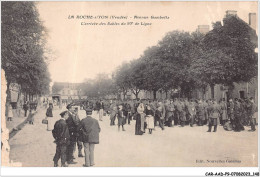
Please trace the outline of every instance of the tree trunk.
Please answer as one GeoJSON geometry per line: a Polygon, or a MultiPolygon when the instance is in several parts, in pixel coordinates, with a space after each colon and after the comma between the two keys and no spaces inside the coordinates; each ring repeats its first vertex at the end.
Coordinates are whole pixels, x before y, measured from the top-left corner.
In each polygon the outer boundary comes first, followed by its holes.
{"type": "Polygon", "coordinates": [[[5,112],[5,116],[8,116],[8,107],[11,101],[11,94],[10,90],[9,86],[10,88],[10,83],[7,83],[6,97],[5,112]]]}
{"type": "Polygon", "coordinates": [[[156,98],[156,90],[153,90],[153,97],[155,101],[156,98]]]}
{"type": "Polygon", "coordinates": [[[212,84],[210,85],[211,91],[211,98],[214,99],[214,84],[212,84]]]}

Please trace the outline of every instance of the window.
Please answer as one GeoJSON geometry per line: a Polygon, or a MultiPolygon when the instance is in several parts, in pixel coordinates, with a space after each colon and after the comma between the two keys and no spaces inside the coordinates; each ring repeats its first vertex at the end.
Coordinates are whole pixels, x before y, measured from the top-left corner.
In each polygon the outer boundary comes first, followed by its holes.
{"type": "Polygon", "coordinates": [[[239,91],[239,95],[241,99],[244,99],[245,97],[245,91],[239,91]]]}

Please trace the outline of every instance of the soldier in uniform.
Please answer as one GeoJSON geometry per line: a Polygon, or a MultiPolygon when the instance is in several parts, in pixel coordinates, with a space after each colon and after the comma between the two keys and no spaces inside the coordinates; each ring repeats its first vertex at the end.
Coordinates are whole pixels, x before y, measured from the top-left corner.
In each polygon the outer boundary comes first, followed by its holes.
{"type": "Polygon", "coordinates": [[[241,122],[241,105],[238,99],[236,98],[235,97],[234,110],[234,131],[239,132],[242,130],[244,130],[244,128],[241,122]]]}
{"type": "Polygon", "coordinates": [[[118,110],[116,104],[113,102],[110,106],[110,126],[111,126],[115,125],[115,121],[118,110]]]}
{"type": "Polygon", "coordinates": [[[252,131],[252,132],[256,130],[255,125],[256,125],[257,111],[258,113],[257,108],[257,106],[254,102],[253,98],[250,98],[250,105],[249,109],[250,113],[250,122],[251,130],[248,131],[252,131]]]}
{"type": "Polygon", "coordinates": [[[204,113],[205,117],[205,122],[204,120],[203,125],[207,125],[208,119],[208,109],[209,105],[208,104],[208,100],[207,102],[204,98],[203,100],[203,104],[204,108],[205,115],[204,113]]]}
{"type": "Polygon", "coordinates": [[[73,154],[77,139],[78,134],[79,122],[76,117],[72,107],[72,104],[68,104],[66,108],[68,109],[68,112],[69,116],[67,120],[66,120],[68,127],[70,135],[70,143],[68,147],[67,154],[67,163],[70,164],[75,164],[78,162],[74,162],[73,159],[74,159],[73,154]]]}
{"type": "Polygon", "coordinates": [[[221,123],[224,127],[225,124],[228,120],[227,109],[227,105],[225,99],[226,98],[222,98],[221,103],[220,101],[221,113],[221,123]]]}
{"type": "Polygon", "coordinates": [[[66,154],[67,148],[70,143],[70,136],[68,127],[66,121],[67,118],[68,120],[69,115],[67,111],[65,111],[60,114],[61,118],[60,120],[56,121],[56,122],[52,131],[53,136],[55,140],[56,146],[56,151],[55,155],[53,159],[54,163],[54,167],[58,167],[58,162],[61,157],[61,166],[63,167],[67,167],[66,162],[66,154]]]}
{"type": "Polygon", "coordinates": [[[229,119],[232,125],[233,128],[234,124],[234,104],[232,99],[230,97],[227,107],[228,119],[229,119]]]}
{"type": "Polygon", "coordinates": [[[205,121],[205,111],[204,106],[201,100],[199,100],[197,105],[196,106],[196,113],[198,120],[198,126],[203,126],[205,121]]]}
{"type": "Polygon", "coordinates": [[[187,122],[185,108],[185,104],[181,98],[180,100],[176,107],[177,107],[178,113],[179,118],[177,119],[179,120],[178,123],[180,125],[183,127],[184,127],[186,120],[187,122]]]}
{"type": "Polygon", "coordinates": [[[186,108],[187,112],[187,114],[186,114],[188,118],[189,116],[190,124],[190,125],[192,128],[195,122],[195,112],[196,114],[195,109],[195,105],[193,101],[194,100],[190,100],[190,101],[187,105],[187,110],[186,108]]]}
{"type": "Polygon", "coordinates": [[[167,123],[168,127],[172,127],[173,126],[172,122],[174,118],[174,112],[175,108],[174,110],[173,100],[170,100],[170,105],[169,103],[166,107],[166,119],[168,120],[167,123]]]}
{"type": "Polygon", "coordinates": [[[217,127],[219,120],[221,110],[219,109],[221,109],[219,105],[220,104],[217,104],[216,100],[213,100],[213,105],[212,103],[209,107],[209,128],[207,132],[211,132],[212,126],[214,126],[214,131],[212,132],[216,132],[217,131],[217,127]]]}
{"type": "Polygon", "coordinates": [[[163,102],[159,101],[158,106],[155,112],[155,120],[154,124],[156,125],[158,120],[159,124],[159,125],[163,131],[164,129],[164,124],[165,112],[165,108],[162,103],[163,102]]]}

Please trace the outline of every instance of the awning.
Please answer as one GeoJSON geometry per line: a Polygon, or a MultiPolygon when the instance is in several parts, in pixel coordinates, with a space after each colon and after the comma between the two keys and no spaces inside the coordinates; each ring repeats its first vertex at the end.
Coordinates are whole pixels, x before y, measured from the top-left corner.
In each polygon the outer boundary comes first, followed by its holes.
{"type": "Polygon", "coordinates": [[[68,99],[68,96],[61,96],[61,99],[68,99]]]}

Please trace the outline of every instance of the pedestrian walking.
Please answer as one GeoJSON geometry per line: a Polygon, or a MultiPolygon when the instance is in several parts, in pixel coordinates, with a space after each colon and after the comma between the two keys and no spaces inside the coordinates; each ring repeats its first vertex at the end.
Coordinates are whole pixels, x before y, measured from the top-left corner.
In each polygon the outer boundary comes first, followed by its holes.
{"type": "Polygon", "coordinates": [[[101,130],[101,129],[97,120],[91,117],[92,113],[92,111],[91,109],[87,109],[86,112],[87,113],[87,117],[81,120],[80,125],[80,138],[83,143],[84,147],[85,157],[85,164],[82,165],[85,167],[93,166],[95,165],[94,160],[94,154],[95,144],[99,144],[99,134],[101,130]]]}
{"type": "Polygon", "coordinates": [[[27,119],[29,123],[29,124],[33,125],[34,123],[34,118],[36,111],[35,111],[31,109],[29,110],[29,114],[27,119]]]}
{"type": "Polygon", "coordinates": [[[61,118],[60,120],[56,121],[55,126],[54,124],[54,129],[52,130],[52,134],[55,140],[54,142],[56,143],[56,151],[55,155],[53,159],[54,163],[54,167],[58,167],[58,162],[60,158],[61,160],[61,167],[67,167],[66,160],[66,154],[67,148],[70,143],[70,139],[69,130],[67,125],[66,120],[69,116],[67,111],[65,111],[60,114],[61,118]]]}
{"type": "Polygon", "coordinates": [[[47,129],[48,131],[52,131],[54,127],[55,122],[53,118],[53,111],[52,113],[53,109],[53,104],[51,103],[49,103],[49,106],[47,110],[46,111],[46,119],[48,120],[47,129]]]}
{"type": "Polygon", "coordinates": [[[7,117],[7,121],[12,121],[13,117],[13,111],[11,103],[10,102],[8,106],[7,117]]]}

